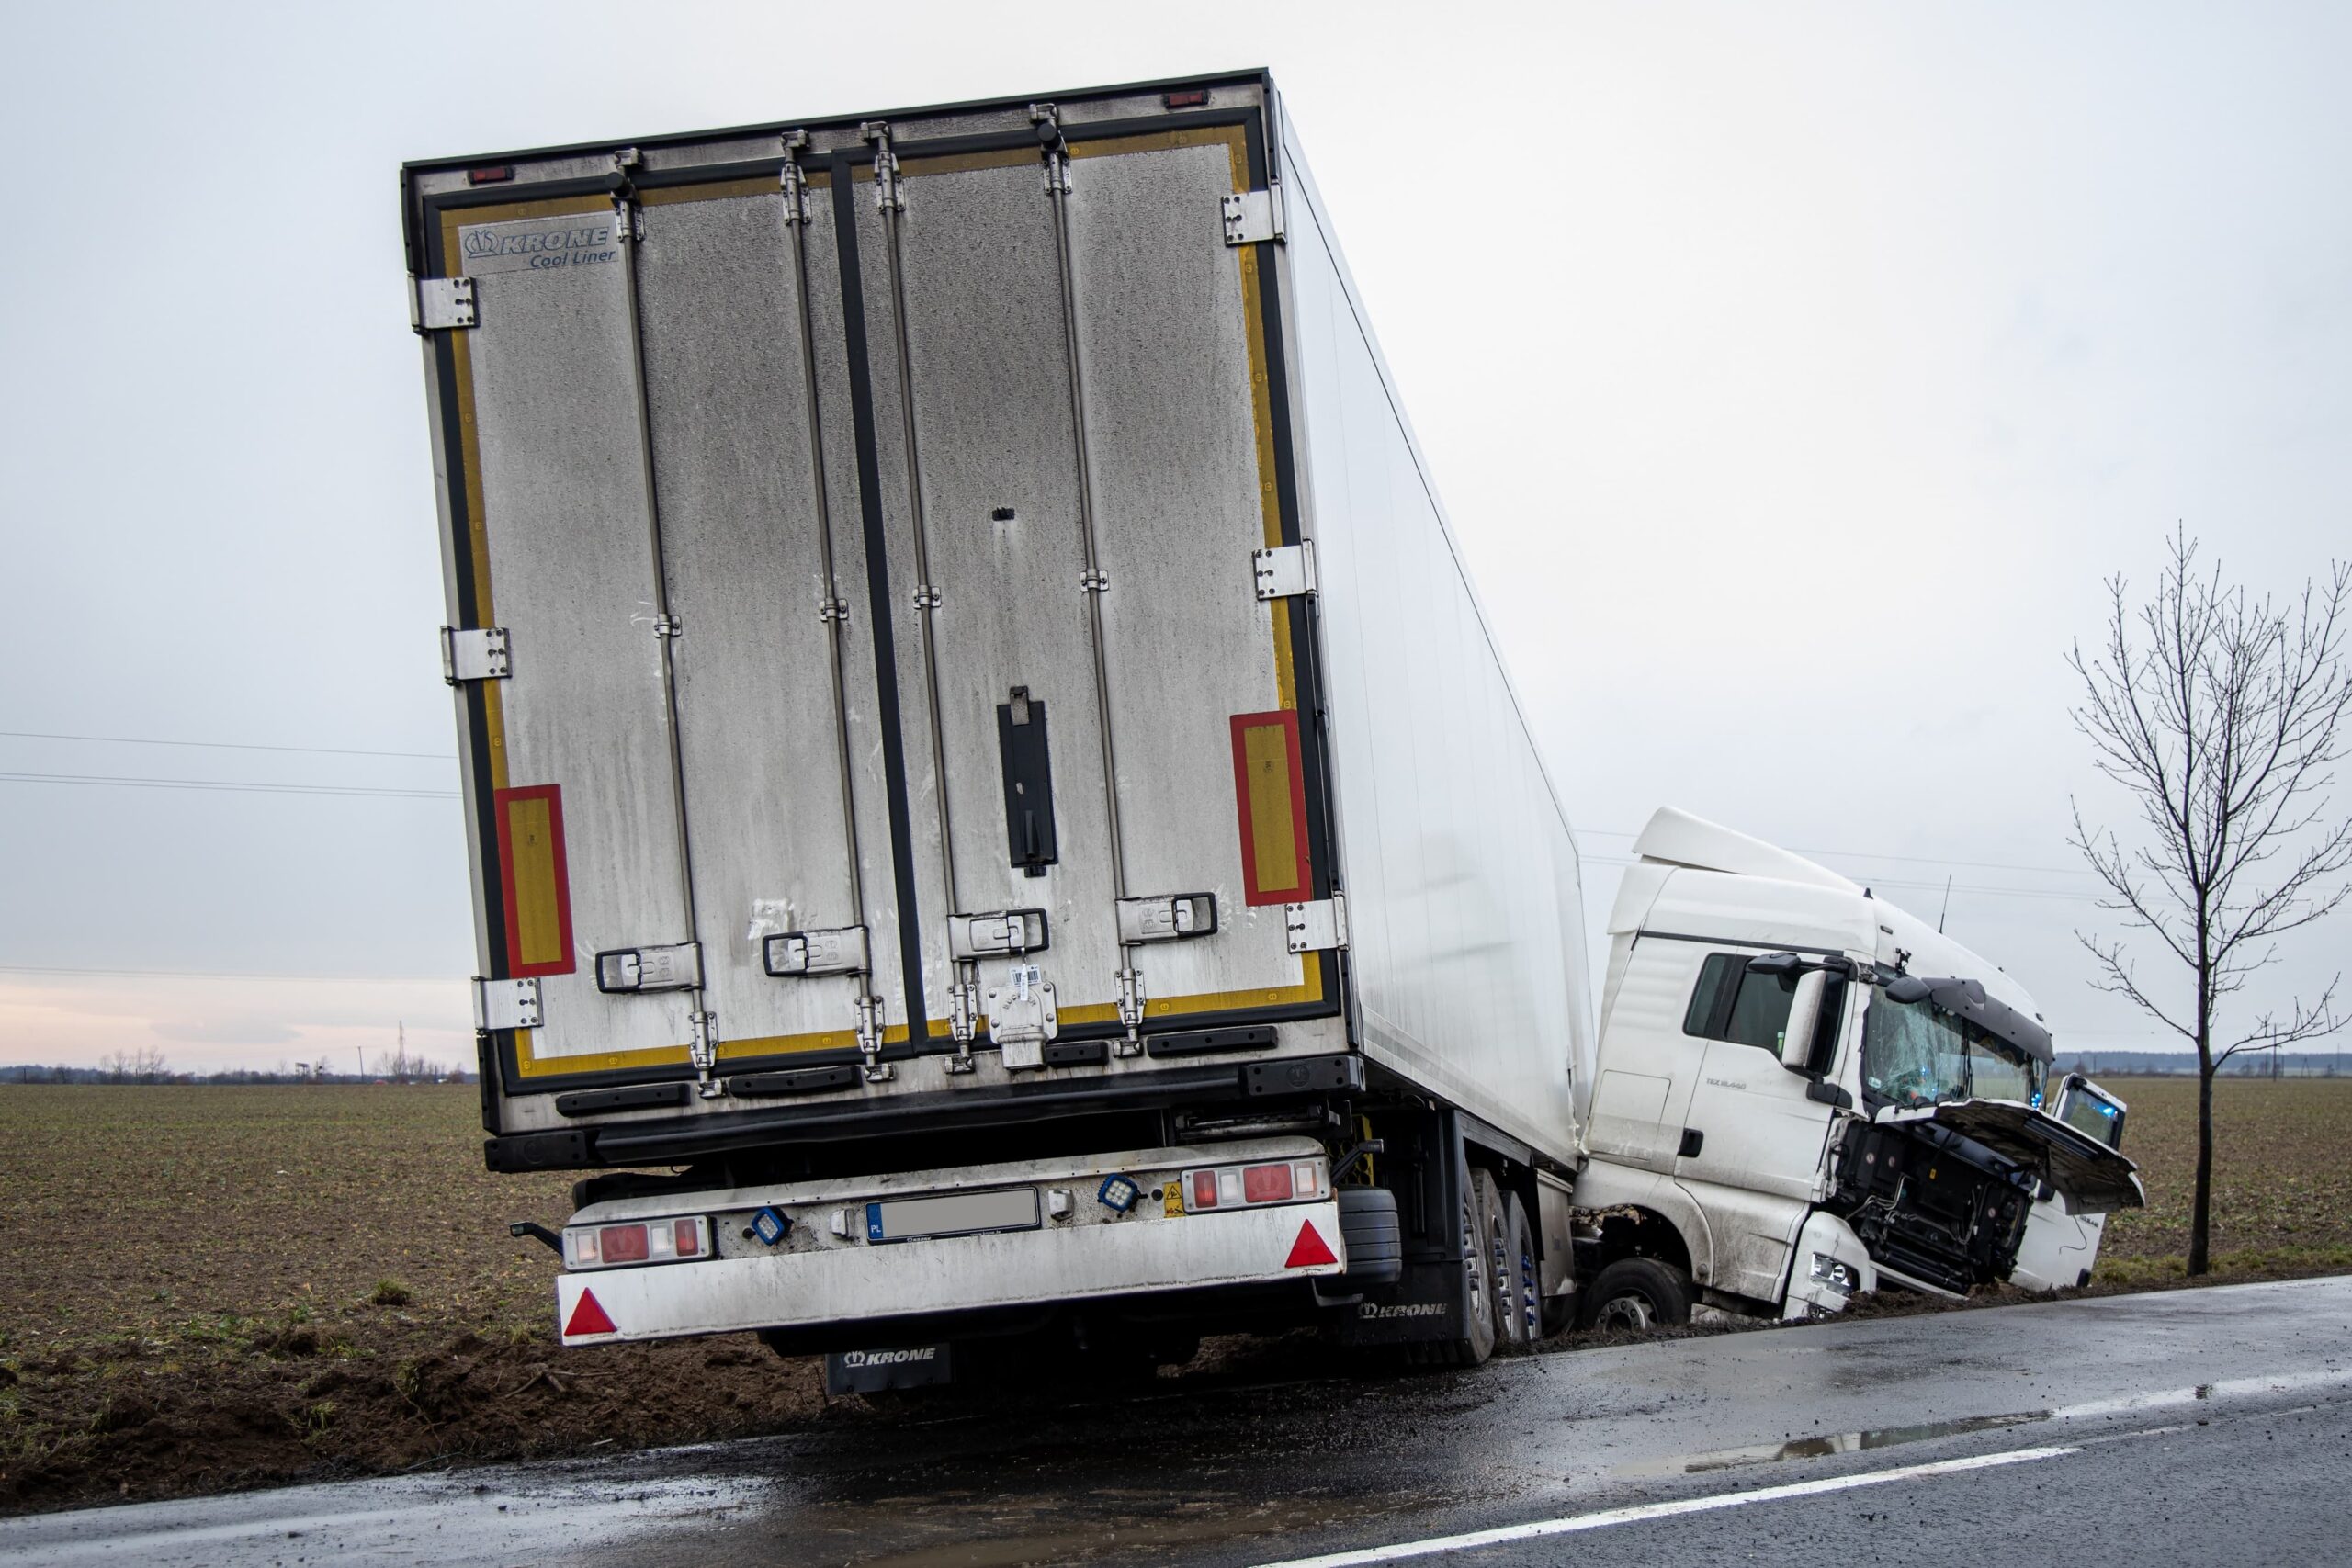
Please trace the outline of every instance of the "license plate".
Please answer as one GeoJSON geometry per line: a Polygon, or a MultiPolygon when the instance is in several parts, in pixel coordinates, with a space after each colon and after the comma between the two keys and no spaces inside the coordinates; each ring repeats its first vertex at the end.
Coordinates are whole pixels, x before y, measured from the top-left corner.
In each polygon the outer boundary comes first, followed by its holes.
{"type": "Polygon", "coordinates": [[[1039,1227],[1041,1224],[1036,1189],[1024,1188],[947,1194],[870,1202],[866,1206],[866,1234],[869,1244],[1039,1227]]]}

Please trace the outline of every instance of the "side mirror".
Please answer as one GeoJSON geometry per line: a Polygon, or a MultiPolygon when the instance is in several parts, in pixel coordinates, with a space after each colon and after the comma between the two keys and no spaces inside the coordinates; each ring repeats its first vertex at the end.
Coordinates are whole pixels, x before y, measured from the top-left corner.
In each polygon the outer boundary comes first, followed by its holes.
{"type": "Polygon", "coordinates": [[[1747,973],[1778,976],[1794,976],[1804,967],[1804,961],[1794,953],[1782,952],[1757,955],[1749,959],[1745,966],[1747,973]]]}
{"type": "Polygon", "coordinates": [[[1931,995],[1931,988],[1924,979],[1912,976],[1904,976],[1889,983],[1884,988],[1884,995],[1891,1003],[1908,1005],[1925,1000],[1931,995]]]}
{"type": "Polygon", "coordinates": [[[1797,980],[1786,1027],[1781,1040],[1779,1055],[1781,1065],[1790,1071],[1804,1073],[1809,1069],[1812,1048],[1826,989],[1827,976],[1816,968],[1801,975],[1797,980]]]}

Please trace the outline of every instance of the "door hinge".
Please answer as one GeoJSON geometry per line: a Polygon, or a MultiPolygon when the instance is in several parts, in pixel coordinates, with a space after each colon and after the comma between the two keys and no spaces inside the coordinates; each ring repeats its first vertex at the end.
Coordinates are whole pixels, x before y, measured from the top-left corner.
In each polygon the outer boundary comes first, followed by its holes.
{"type": "Polygon", "coordinates": [[[888,121],[863,121],[859,127],[860,139],[875,146],[874,164],[877,209],[884,211],[903,211],[905,207],[899,163],[891,147],[891,130],[888,121]]]}
{"type": "Polygon", "coordinates": [[[479,324],[475,280],[469,276],[446,277],[412,278],[410,301],[413,330],[420,334],[432,331],[470,329],[479,324]]]}
{"type": "Polygon", "coordinates": [[[950,954],[954,960],[962,961],[1044,950],[1049,945],[1049,925],[1046,913],[1042,908],[977,914],[961,914],[949,916],[950,954]]]}
{"type": "Polygon", "coordinates": [[[1005,1068],[1014,1070],[1043,1067],[1043,1044],[1057,1036],[1058,1022],[1055,987],[1042,979],[1037,966],[1018,963],[1011,967],[1005,986],[989,989],[986,998],[990,1037],[1000,1049],[1005,1068]]]}
{"type": "Polygon", "coordinates": [[[869,968],[868,934],[865,926],[807,931],[769,935],[763,942],[763,966],[767,975],[777,977],[815,976],[865,974],[869,968]]]}
{"type": "Polygon", "coordinates": [[[603,951],[595,954],[595,975],[598,989],[609,995],[694,989],[702,986],[703,978],[699,942],[603,951]]]}
{"type": "Polygon", "coordinates": [[[1329,899],[1287,904],[1283,907],[1288,950],[1294,953],[1346,948],[1349,939],[1345,896],[1336,891],[1329,899]]]}
{"type": "Polygon", "coordinates": [[[1117,1012],[1122,1026],[1131,1032],[1140,1027],[1143,1021],[1147,995],[1145,979],[1140,970],[1129,966],[1118,972],[1114,977],[1118,987],[1117,1012]]]}
{"type": "Polygon", "coordinates": [[[1125,945],[1197,938],[1214,933],[1218,929],[1216,902],[1214,894],[1204,892],[1122,899],[1115,904],[1119,943],[1125,945]]]}
{"type": "Polygon", "coordinates": [[[441,627],[442,665],[446,682],[455,687],[459,682],[509,678],[511,674],[510,642],[506,627],[459,628],[441,627]]]}
{"type": "Polygon", "coordinates": [[[492,1032],[543,1027],[540,984],[537,977],[493,979],[477,977],[472,981],[475,1024],[478,1031],[492,1032]]]}
{"type": "Polygon", "coordinates": [[[807,182],[799,160],[810,142],[807,130],[799,130],[781,137],[782,166],[780,172],[780,186],[784,198],[785,220],[787,225],[806,223],[808,217],[806,202],[807,182]]]}
{"type": "Polygon", "coordinates": [[[1229,247],[1271,241],[1285,242],[1283,203],[1279,186],[1226,195],[1220,200],[1224,243],[1229,247]]]}
{"type": "Polygon", "coordinates": [[[856,1044],[863,1058],[862,1070],[865,1080],[870,1083],[889,1081],[894,1077],[895,1067],[879,1060],[883,1043],[884,998],[877,995],[861,995],[854,998],[856,1044]]]}
{"type": "Polygon", "coordinates": [[[1317,593],[1317,583],[1314,548],[1310,540],[1295,545],[1261,548],[1252,551],[1255,594],[1259,601],[1317,593]]]}

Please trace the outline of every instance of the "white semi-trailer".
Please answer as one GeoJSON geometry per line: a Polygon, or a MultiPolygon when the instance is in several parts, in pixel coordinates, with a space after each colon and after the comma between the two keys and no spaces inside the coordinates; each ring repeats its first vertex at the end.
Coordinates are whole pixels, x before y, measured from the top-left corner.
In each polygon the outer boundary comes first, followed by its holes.
{"type": "Polygon", "coordinates": [[[2053,1086],[2052,1039],[2025,989],[1978,955],[1841,875],[1754,839],[1668,808],[1646,825],[1616,897],[1584,1163],[1576,1184],[1585,1317],[1633,1328],[1686,1320],[1695,1307],[1776,1317],[1840,1310],[1851,1295],[1890,1286],[1951,1297],[2003,1280],[2043,1289],[2086,1282],[2107,1211],[2144,1202],[2132,1163],[2118,1152],[2123,1106],[2075,1075],[2053,1086]]]}
{"type": "Polygon", "coordinates": [[[1566,1304],[1577,1083],[1592,1055],[1577,857],[1271,78],[1254,73],[409,164],[402,178],[408,259],[430,404],[475,903],[483,1118],[493,1170],[582,1172],[557,1293],[566,1344],[758,1328],[781,1349],[860,1349],[1046,1331],[1142,1359],[1211,1326],[1311,1322],[1475,1360],[1566,1304]]]}
{"type": "Polygon", "coordinates": [[[1270,77],[1255,73],[411,164],[402,181],[413,320],[424,344],[475,899],[482,1109],[492,1169],[582,1173],[559,1248],[558,1322],[567,1345],[753,1329],[782,1351],[857,1351],[868,1365],[928,1370],[940,1345],[1043,1337],[1139,1366],[1218,1329],[1324,1324],[1346,1339],[1471,1361],[1567,1320],[1578,1284],[1608,1321],[1830,1307],[1881,1280],[1953,1291],[2024,1268],[2058,1274],[2097,1247],[2095,1210],[2137,1198],[2127,1161],[2024,1105],[2049,1055],[2021,993],[1973,956],[1817,866],[1670,812],[1653,824],[1618,901],[1597,1077],[1577,854],[1270,77]],[[1888,1028],[1946,1078],[1891,1088],[1871,1063],[1888,1028]],[[1991,1207],[1947,1213],[1959,1187],[1991,1207]]]}

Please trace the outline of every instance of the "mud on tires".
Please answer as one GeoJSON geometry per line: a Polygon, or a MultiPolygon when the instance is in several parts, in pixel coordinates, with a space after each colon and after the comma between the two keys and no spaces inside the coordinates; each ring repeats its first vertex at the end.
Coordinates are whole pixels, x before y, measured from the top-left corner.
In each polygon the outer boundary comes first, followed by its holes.
{"type": "Polygon", "coordinates": [[[1675,1267],[1654,1258],[1637,1257],[1618,1259],[1605,1267],[1584,1293],[1583,1320],[1586,1326],[1639,1333],[1689,1323],[1693,1292],[1687,1275],[1675,1267]]]}

